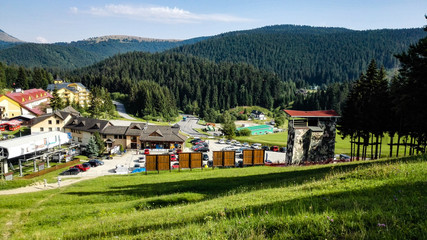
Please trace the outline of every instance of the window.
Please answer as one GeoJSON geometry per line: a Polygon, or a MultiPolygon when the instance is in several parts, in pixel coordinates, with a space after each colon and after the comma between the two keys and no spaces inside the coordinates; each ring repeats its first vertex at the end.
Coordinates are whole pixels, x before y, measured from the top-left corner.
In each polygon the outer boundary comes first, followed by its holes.
{"type": "Polygon", "coordinates": [[[49,129],[50,133],[52,130],[52,128],[50,126],[49,129]]]}
{"type": "Polygon", "coordinates": [[[56,120],[56,124],[60,124],[60,120],[56,120]]]}
{"type": "Polygon", "coordinates": [[[52,124],[52,120],[48,120],[48,124],[52,124]]]}
{"type": "Polygon", "coordinates": [[[40,127],[40,132],[43,132],[44,130],[44,128],[42,127],[40,127]]]}
{"type": "Polygon", "coordinates": [[[57,127],[56,130],[59,131],[60,131],[60,127],[57,127]]]}

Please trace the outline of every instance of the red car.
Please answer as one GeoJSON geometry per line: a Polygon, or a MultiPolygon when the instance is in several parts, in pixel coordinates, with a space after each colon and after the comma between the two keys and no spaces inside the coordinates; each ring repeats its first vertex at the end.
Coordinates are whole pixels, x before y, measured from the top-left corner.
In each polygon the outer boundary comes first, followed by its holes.
{"type": "Polygon", "coordinates": [[[84,163],[85,164],[80,164],[70,167],[71,168],[77,168],[81,171],[86,171],[90,169],[90,164],[84,163]]]}
{"type": "Polygon", "coordinates": [[[178,169],[179,167],[179,163],[175,163],[172,165],[172,169],[178,169]]]}
{"type": "Polygon", "coordinates": [[[177,149],[176,152],[177,154],[182,153],[182,149],[177,149]]]}
{"type": "Polygon", "coordinates": [[[177,156],[174,154],[170,154],[170,161],[177,161],[177,156]]]}
{"type": "Polygon", "coordinates": [[[144,154],[146,155],[150,154],[150,153],[149,149],[144,149],[144,154]]]}
{"type": "Polygon", "coordinates": [[[279,151],[279,147],[277,146],[273,146],[269,149],[272,151],[277,152],[279,151]]]}

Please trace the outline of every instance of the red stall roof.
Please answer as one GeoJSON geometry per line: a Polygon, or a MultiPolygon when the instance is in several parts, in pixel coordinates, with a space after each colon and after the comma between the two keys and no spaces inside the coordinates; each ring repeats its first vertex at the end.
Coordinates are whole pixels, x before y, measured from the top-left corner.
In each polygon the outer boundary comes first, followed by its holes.
{"type": "Polygon", "coordinates": [[[308,111],[290,110],[284,110],[286,114],[287,114],[291,117],[301,117],[305,118],[310,117],[341,117],[333,110],[328,110],[312,111],[308,111]]]}

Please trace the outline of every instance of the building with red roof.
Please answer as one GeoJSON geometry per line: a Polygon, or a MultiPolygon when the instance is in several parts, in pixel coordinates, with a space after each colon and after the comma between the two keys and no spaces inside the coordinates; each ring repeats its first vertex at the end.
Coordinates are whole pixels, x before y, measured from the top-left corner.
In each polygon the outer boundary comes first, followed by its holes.
{"type": "Polygon", "coordinates": [[[308,111],[290,110],[283,110],[289,116],[288,127],[288,136],[286,160],[288,164],[300,164],[306,162],[324,162],[332,160],[335,154],[335,147],[336,125],[337,120],[340,116],[333,110],[308,111]]]}
{"type": "Polygon", "coordinates": [[[39,116],[45,114],[46,106],[50,103],[50,99],[53,98],[51,94],[47,92],[42,89],[33,89],[25,90],[17,89],[13,92],[9,92],[3,95],[0,95],[0,115],[1,119],[7,119],[22,115],[26,115],[39,116]]]}

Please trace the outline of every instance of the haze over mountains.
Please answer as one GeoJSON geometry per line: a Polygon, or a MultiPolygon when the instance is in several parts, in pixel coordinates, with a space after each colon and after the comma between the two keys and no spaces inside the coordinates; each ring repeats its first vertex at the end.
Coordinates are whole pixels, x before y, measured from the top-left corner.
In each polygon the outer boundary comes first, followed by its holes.
{"type": "Polygon", "coordinates": [[[169,51],[202,57],[217,62],[245,62],[278,75],[284,81],[290,80],[296,82],[302,81],[311,84],[319,84],[352,80],[359,77],[360,73],[365,69],[371,59],[375,59],[379,65],[383,65],[387,69],[397,68],[398,62],[394,55],[402,52],[411,45],[427,34],[420,28],[412,29],[392,29],[357,31],[343,28],[333,28],[287,25],[277,25],[249,30],[230,32],[211,37],[203,37],[184,40],[165,40],[126,36],[111,36],[97,37],[69,43],[41,44],[25,43],[3,32],[0,35],[0,60],[8,64],[14,64],[29,67],[39,67],[63,69],[74,69],[90,65],[117,54],[135,51],[141,51],[151,53],[169,51]]]}

